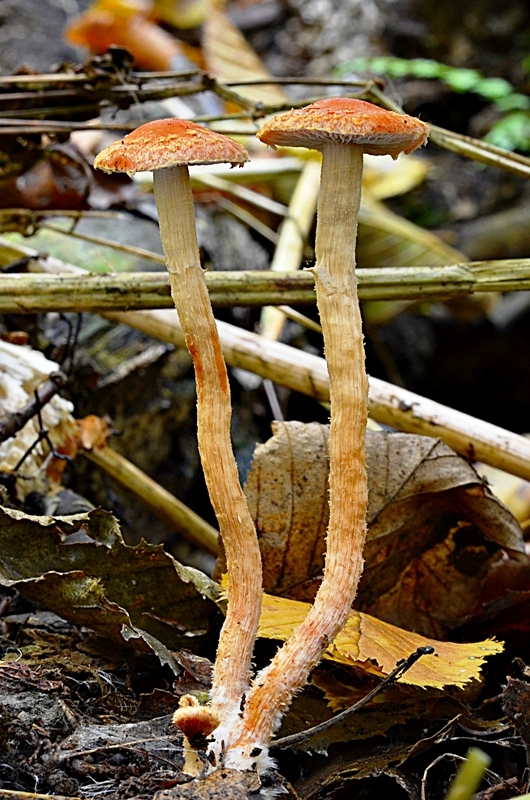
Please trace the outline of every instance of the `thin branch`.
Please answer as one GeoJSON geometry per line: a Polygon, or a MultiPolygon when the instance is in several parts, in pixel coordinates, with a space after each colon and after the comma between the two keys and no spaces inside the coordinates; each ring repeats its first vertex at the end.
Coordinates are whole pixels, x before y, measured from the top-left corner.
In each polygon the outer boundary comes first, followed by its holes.
{"type": "Polygon", "coordinates": [[[0,442],[3,442],[12,437],[23,428],[25,424],[37,414],[60,390],[66,386],[67,378],[63,372],[57,371],[50,374],[49,379],[40,389],[36,391],[34,399],[30,401],[22,408],[15,412],[7,414],[0,419],[0,442]]]}
{"type": "Polygon", "coordinates": [[[214,555],[218,554],[218,532],[197,514],[120,454],[106,446],[81,451],[87,458],[143,501],[155,514],[173,527],[185,538],[193,544],[214,555]]]}
{"type": "MultiPolygon", "coordinates": [[[[87,273],[83,275],[53,274],[21,274],[11,272],[0,275],[0,313],[44,313],[48,311],[77,312],[111,311],[173,308],[166,274],[160,272],[87,273]]],[[[473,293],[522,291],[530,289],[530,258],[504,261],[473,262],[440,267],[403,267],[367,268],[358,270],[359,295],[362,300],[401,300],[430,301],[473,293]]],[[[212,303],[215,307],[258,306],[288,306],[315,305],[314,278],[309,271],[296,272],[256,271],[209,271],[205,276],[212,303]]],[[[35,253],[23,256],[32,262],[31,268],[51,272],[62,263],[51,257],[41,257],[35,253]]],[[[96,240],[101,243],[159,263],[162,256],[139,248],[124,246],[105,240],[96,240]]],[[[15,252],[10,242],[5,252],[0,239],[0,267],[13,265],[15,252]]]]}
{"type": "Polygon", "coordinates": [[[38,421],[38,434],[36,438],[13,468],[12,472],[16,474],[23,464],[39,444],[44,440],[47,444],[50,452],[50,456],[62,461],[73,461],[70,455],[59,453],[56,448],[49,435],[49,431],[44,426],[42,418],[42,406],[38,392],[35,390],[34,395],[35,411],[38,421]]]}
{"type": "Polygon", "coordinates": [[[295,746],[343,722],[370,702],[377,696],[392,687],[422,656],[434,653],[434,648],[428,645],[420,647],[408,657],[399,661],[394,669],[386,678],[359,701],[333,717],[308,729],[271,741],[270,749],[283,749],[295,746]]]}

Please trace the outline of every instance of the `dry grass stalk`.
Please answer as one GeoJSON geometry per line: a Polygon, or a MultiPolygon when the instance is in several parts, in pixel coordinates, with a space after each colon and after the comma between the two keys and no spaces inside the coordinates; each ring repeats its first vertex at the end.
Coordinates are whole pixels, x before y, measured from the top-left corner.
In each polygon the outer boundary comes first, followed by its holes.
{"type": "Polygon", "coordinates": [[[106,445],[105,446],[81,451],[89,460],[136,495],[159,517],[164,520],[195,546],[199,547],[214,555],[218,553],[218,532],[198,515],[147,475],[123,456],[106,445]]]}
{"type": "MultiPolygon", "coordinates": [[[[401,431],[439,437],[460,454],[488,464],[530,481],[530,441],[522,436],[453,409],[377,378],[370,377],[368,404],[370,418],[380,423],[389,425],[401,431]]],[[[280,343],[266,340],[262,337],[229,324],[217,321],[224,357],[229,365],[243,368],[286,387],[324,402],[329,402],[329,379],[324,359],[280,343]]],[[[114,321],[129,325],[147,334],[180,347],[185,347],[184,336],[176,313],[171,310],[153,311],[107,312],[102,315],[114,321]]],[[[33,267],[57,274],[88,275],[87,271],[56,259],[50,258],[33,262],[33,267]]],[[[39,254],[26,248],[10,245],[12,258],[30,254],[37,258],[39,254]]]]}

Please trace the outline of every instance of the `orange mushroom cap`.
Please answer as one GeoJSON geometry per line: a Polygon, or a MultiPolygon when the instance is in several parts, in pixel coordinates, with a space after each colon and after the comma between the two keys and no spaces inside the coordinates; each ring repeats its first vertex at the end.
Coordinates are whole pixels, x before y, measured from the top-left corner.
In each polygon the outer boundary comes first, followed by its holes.
{"type": "Polygon", "coordinates": [[[225,163],[241,166],[249,160],[246,150],[234,140],[191,121],[169,118],[146,123],[99,153],[94,162],[94,166],[107,172],[125,172],[130,174],[140,171],[151,171],[174,166],[225,163]]]}
{"type": "Polygon", "coordinates": [[[389,154],[395,159],[402,152],[409,153],[426,143],[429,133],[429,126],[417,118],[392,112],[362,100],[351,98],[327,98],[300,109],[294,109],[284,114],[278,115],[265,124],[256,136],[266,144],[272,146],[304,147],[319,150],[327,143],[349,143],[362,146],[364,152],[373,155],[389,154]]]}

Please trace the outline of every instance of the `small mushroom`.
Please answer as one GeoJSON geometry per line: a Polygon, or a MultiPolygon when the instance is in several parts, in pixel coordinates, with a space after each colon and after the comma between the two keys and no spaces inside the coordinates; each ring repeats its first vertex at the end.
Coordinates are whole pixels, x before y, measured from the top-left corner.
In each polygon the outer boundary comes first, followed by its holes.
{"type": "Polygon", "coordinates": [[[358,99],[330,98],[275,117],[264,125],[257,135],[262,142],[272,146],[305,147],[322,151],[323,156],[316,233],[316,264],[313,270],[330,380],[331,422],[329,443],[330,459],[329,494],[330,507],[325,574],[313,605],[306,619],[278,652],[272,662],[256,678],[247,698],[243,715],[229,743],[225,763],[241,769],[252,764],[252,753],[260,749],[265,757],[267,745],[296,691],[300,689],[328,646],[344,625],[355,597],[363,563],[362,554],[366,530],[367,488],[364,441],[367,415],[367,379],[364,360],[363,336],[355,273],[355,250],[364,153],[397,155],[411,152],[426,142],[429,130],[426,124],[412,117],[390,112],[358,99]]]}
{"type": "Polygon", "coordinates": [[[188,165],[223,163],[242,166],[248,159],[247,151],[231,139],[192,122],[175,119],[166,119],[147,123],[102,151],[95,160],[95,166],[107,172],[123,172],[152,171],[161,234],[173,298],[195,368],[197,395],[198,444],[207,487],[217,519],[226,554],[228,577],[228,602],[227,615],[220,636],[214,671],[210,710],[213,719],[222,723],[236,715],[249,685],[251,659],[260,614],[262,590],[260,553],[254,526],[240,483],[230,437],[231,406],[229,381],[209,296],[200,262],[188,165]]]}

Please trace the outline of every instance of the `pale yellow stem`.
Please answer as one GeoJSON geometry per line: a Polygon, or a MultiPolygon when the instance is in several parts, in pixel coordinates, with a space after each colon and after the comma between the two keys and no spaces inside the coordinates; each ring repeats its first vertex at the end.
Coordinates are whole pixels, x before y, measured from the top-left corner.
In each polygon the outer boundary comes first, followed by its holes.
{"type": "Polygon", "coordinates": [[[355,245],[362,176],[362,148],[354,146],[332,144],[324,147],[321,187],[317,217],[316,264],[314,271],[330,381],[331,423],[329,444],[330,456],[330,516],[324,578],[309,614],[279,651],[269,666],[259,674],[247,698],[243,716],[230,743],[227,764],[230,765],[233,751],[234,764],[249,757],[255,748],[267,744],[296,691],[306,683],[310,671],[318,662],[329,643],[343,627],[355,596],[363,564],[362,555],[366,529],[367,487],[364,444],[368,389],[365,369],[362,327],[357,295],[355,271],[355,245]]]}
{"type": "Polygon", "coordinates": [[[187,166],[179,166],[155,171],[154,182],[162,241],[167,260],[171,289],[189,351],[194,361],[197,389],[198,444],[208,492],[216,515],[225,549],[229,579],[227,616],[221,632],[214,672],[212,695],[212,710],[221,720],[238,708],[249,682],[251,660],[261,607],[261,559],[255,530],[240,484],[230,437],[231,403],[227,371],[200,261],[196,234],[193,202],[187,166]]]}
{"type": "MultiPolygon", "coordinates": [[[[317,203],[320,180],[320,163],[314,160],[308,161],[301,174],[292,196],[288,215],[281,225],[279,238],[271,264],[271,270],[283,272],[299,269],[302,262],[305,242],[314,218],[317,203]]],[[[267,306],[262,309],[260,324],[260,331],[262,336],[275,340],[279,340],[285,324],[286,315],[279,309],[267,306]]]]}

